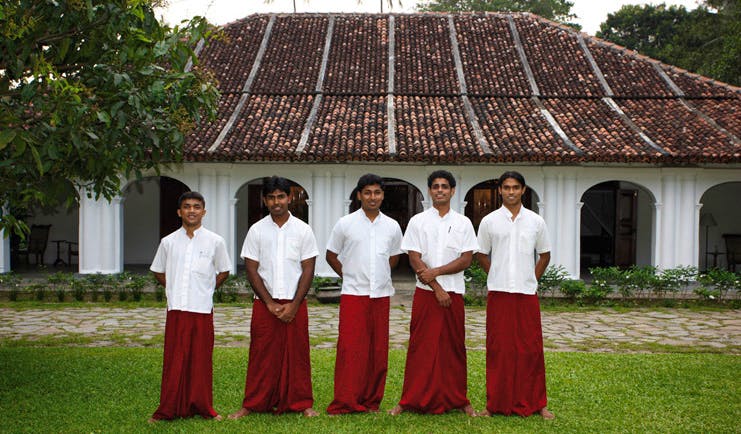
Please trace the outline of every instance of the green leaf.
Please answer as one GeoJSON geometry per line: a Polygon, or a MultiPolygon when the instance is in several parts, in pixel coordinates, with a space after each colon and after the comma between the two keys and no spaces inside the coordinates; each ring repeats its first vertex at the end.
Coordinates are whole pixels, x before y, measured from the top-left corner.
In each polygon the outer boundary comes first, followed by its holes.
{"type": "Polygon", "coordinates": [[[105,112],[103,111],[98,111],[97,114],[97,118],[108,126],[110,126],[111,120],[110,116],[105,112]]]}
{"type": "Polygon", "coordinates": [[[13,130],[3,130],[1,131],[0,132],[0,150],[4,149],[16,136],[17,133],[13,130]]]}

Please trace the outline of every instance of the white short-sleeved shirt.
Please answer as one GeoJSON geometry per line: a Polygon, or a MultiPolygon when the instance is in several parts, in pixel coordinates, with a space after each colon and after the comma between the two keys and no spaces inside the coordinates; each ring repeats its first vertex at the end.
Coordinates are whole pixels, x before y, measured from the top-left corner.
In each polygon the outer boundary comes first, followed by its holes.
{"type": "MultiPolygon", "coordinates": [[[[402,249],[406,252],[413,251],[420,252],[422,261],[429,267],[433,268],[448,264],[461,256],[465,252],[478,250],[478,245],[475,233],[471,222],[468,218],[452,209],[441,218],[437,209],[433,207],[412,217],[402,240],[402,249]]],[[[465,294],[464,271],[458,273],[438,276],[435,280],[440,284],[445,291],[465,294]]],[[[424,285],[417,279],[417,286],[427,290],[433,290],[428,285],[424,285]]]]}
{"type": "Polygon", "coordinates": [[[188,237],[185,229],[182,227],[162,239],[150,268],[153,272],[165,274],[167,303],[168,310],[177,310],[201,313],[211,313],[213,309],[213,296],[216,280],[216,274],[231,270],[231,261],[229,257],[224,239],[220,236],[202,227],[195,230],[193,238],[188,237]]]}
{"type": "Polygon", "coordinates": [[[532,211],[522,207],[513,222],[512,213],[503,206],[484,217],[480,223],[478,237],[480,252],[491,257],[491,268],[488,273],[487,284],[488,290],[515,293],[536,294],[538,284],[535,274],[535,251],[539,254],[550,252],[551,248],[547,228],[542,217],[532,211]]]}
{"type": "Polygon", "coordinates": [[[342,294],[364,296],[375,298],[385,297],[394,295],[389,262],[389,257],[402,254],[401,245],[402,234],[399,224],[393,219],[381,213],[371,222],[362,209],[340,218],[332,230],[326,249],[337,254],[339,260],[342,264],[342,294]]]}
{"type": "Polygon", "coordinates": [[[317,256],[318,250],[315,237],[310,226],[301,220],[291,215],[281,228],[268,215],[250,227],[245,239],[240,255],[244,259],[249,259],[259,262],[258,273],[262,279],[268,291],[273,299],[293,299],[297,289],[298,282],[302,273],[301,261],[317,256]]]}

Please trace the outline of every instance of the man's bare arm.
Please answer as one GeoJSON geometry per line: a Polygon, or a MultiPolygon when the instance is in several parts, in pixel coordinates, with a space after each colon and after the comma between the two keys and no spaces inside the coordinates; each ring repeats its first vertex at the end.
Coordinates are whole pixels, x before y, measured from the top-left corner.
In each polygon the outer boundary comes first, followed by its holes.
{"type": "Polygon", "coordinates": [[[299,307],[307,294],[311,285],[314,273],[316,257],[312,257],[301,261],[302,272],[300,276],[294,298],[290,303],[283,305],[285,309],[277,316],[280,320],[287,323],[292,321],[294,319],[299,307]]]}
{"type": "Polygon", "coordinates": [[[166,277],[165,273],[163,273],[153,272],[154,277],[155,279],[161,286],[166,287],[166,277]]]}
{"type": "Polygon", "coordinates": [[[285,308],[280,304],[275,302],[266,287],[258,272],[259,262],[245,257],[245,265],[247,278],[254,292],[258,297],[266,306],[270,312],[277,317],[285,308]]]}
{"type": "Polygon", "coordinates": [[[538,260],[535,266],[535,272],[536,280],[539,280],[546,269],[550,261],[550,252],[546,252],[539,254],[538,260]]]}
{"type": "Polygon", "coordinates": [[[342,264],[338,258],[338,254],[332,251],[327,250],[325,256],[327,262],[333,270],[340,278],[343,276],[342,269],[342,264]]]}
{"type": "Polygon", "coordinates": [[[229,271],[226,271],[218,273],[216,277],[215,288],[219,288],[226,280],[230,274],[229,271]]]}
{"type": "MultiPolygon", "coordinates": [[[[452,301],[449,295],[436,280],[426,281],[420,278],[420,281],[432,288],[441,307],[448,307],[451,305],[452,301]]],[[[418,277],[419,277],[421,273],[428,269],[427,265],[422,261],[420,252],[412,251],[408,252],[411,265],[418,277]]]]}
{"type": "Polygon", "coordinates": [[[488,255],[483,253],[477,252],[475,256],[477,261],[480,265],[484,272],[488,275],[491,265],[491,261],[488,255]]]}

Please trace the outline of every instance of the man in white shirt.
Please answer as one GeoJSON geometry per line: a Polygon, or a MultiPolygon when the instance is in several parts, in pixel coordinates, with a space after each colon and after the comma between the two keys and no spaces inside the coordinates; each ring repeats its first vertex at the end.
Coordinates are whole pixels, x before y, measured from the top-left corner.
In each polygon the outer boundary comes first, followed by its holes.
{"type": "Polygon", "coordinates": [[[334,385],[334,398],[326,411],[330,414],[340,414],[377,411],[384,394],[388,363],[389,319],[389,301],[394,292],[390,272],[398,264],[402,235],[399,223],[381,212],[380,208],[384,198],[383,181],[381,177],[368,173],[360,178],[354,191],[361,205],[360,209],[343,217],[335,224],[328,242],[326,257],[328,263],[343,280],[342,287],[334,385]]]}
{"type": "Polygon", "coordinates": [[[504,205],[482,219],[479,229],[478,239],[480,248],[476,256],[483,269],[488,271],[487,285],[488,289],[486,357],[487,405],[481,415],[501,414],[527,416],[538,413],[545,419],[553,419],[554,415],[546,407],[547,403],[541,321],[538,298],[536,294],[539,279],[550,262],[550,245],[545,221],[538,215],[522,206],[522,197],[526,189],[524,177],[519,172],[505,172],[499,179],[499,191],[504,205]],[[536,264],[534,257],[537,252],[538,259],[536,264]]]}
{"type": "Polygon", "coordinates": [[[305,298],[313,278],[316,257],[318,253],[315,237],[309,225],[291,215],[288,209],[291,200],[290,181],[284,178],[274,176],[264,180],[262,192],[264,203],[270,214],[253,225],[248,231],[241,253],[245,261],[247,277],[257,297],[253,303],[250,334],[250,346],[244,398],[241,409],[228,417],[238,419],[252,412],[272,412],[278,414],[286,412],[301,412],[304,416],[311,417],[318,415],[313,408],[308,330],[308,312],[305,298]]]}
{"type": "Polygon", "coordinates": [[[182,220],[182,227],[162,239],[150,268],[159,284],[166,288],[167,306],[160,405],[149,421],[164,420],[199,415],[205,418],[222,419],[212,407],[212,358],[214,339],[212,293],[227,279],[231,264],[224,238],[200,226],[206,213],[204,197],[196,192],[186,192],[179,198],[177,214],[182,220]]]}
{"type": "Polygon", "coordinates": [[[465,313],[463,297],[465,290],[464,271],[471,263],[473,254],[478,248],[475,232],[469,219],[450,208],[450,201],[455,192],[456,180],[450,172],[438,170],[428,176],[429,194],[434,207],[411,218],[402,242],[402,250],[408,252],[410,262],[417,275],[417,287],[414,295],[410,328],[410,337],[407,355],[402,395],[398,405],[388,412],[395,416],[404,411],[438,414],[457,409],[472,417],[475,413],[467,397],[467,361],[465,343],[465,313]]]}

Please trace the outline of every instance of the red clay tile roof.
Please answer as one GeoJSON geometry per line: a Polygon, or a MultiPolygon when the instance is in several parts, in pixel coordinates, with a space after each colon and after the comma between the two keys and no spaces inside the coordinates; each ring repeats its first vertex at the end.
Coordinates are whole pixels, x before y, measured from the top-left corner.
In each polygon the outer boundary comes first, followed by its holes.
{"type": "Polygon", "coordinates": [[[222,93],[217,119],[192,131],[186,142],[186,159],[193,161],[235,161],[476,163],[521,162],[548,164],[608,163],[689,164],[741,162],[741,90],[658,62],[634,52],[532,15],[488,13],[480,14],[343,15],[339,14],[253,15],[224,27],[224,37],[200,51],[201,68],[212,69],[222,93]]]}

